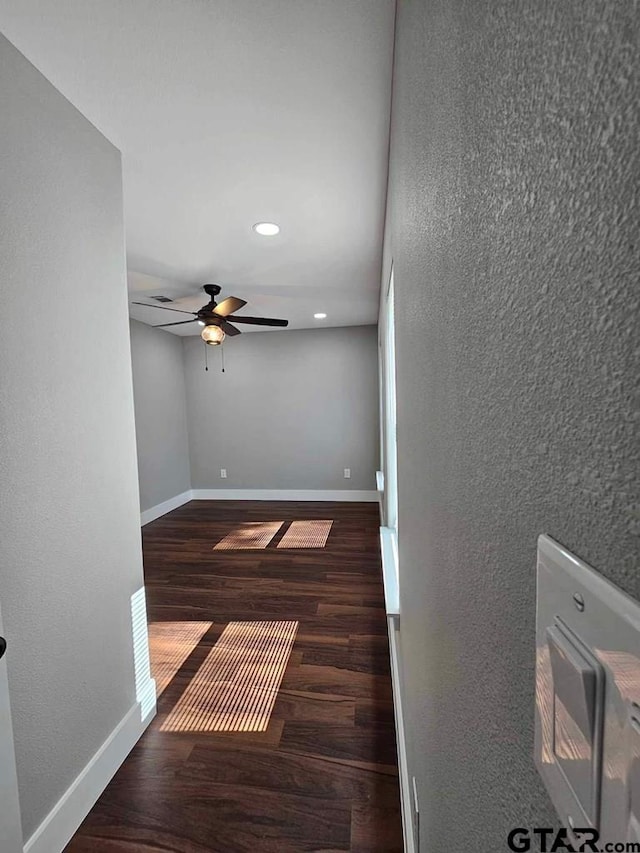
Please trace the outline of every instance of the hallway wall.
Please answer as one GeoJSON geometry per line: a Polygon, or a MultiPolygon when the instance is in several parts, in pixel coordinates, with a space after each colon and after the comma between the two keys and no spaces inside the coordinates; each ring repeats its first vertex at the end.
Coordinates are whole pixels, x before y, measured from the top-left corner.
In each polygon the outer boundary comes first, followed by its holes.
{"type": "Polygon", "coordinates": [[[397,343],[401,629],[410,771],[417,776],[423,853],[506,850],[506,835],[513,826],[551,826],[558,820],[533,766],[534,650],[536,537],[549,533],[633,596],[640,595],[637,413],[640,376],[637,363],[640,255],[637,177],[640,172],[637,45],[640,34],[636,3],[612,0],[538,4],[508,0],[399,0],[384,282],[394,259],[397,343]]]}
{"type": "Polygon", "coordinates": [[[182,339],[171,334],[132,320],[130,326],[140,499],[140,510],[144,511],[190,489],[190,471],[186,411],[185,386],[182,339]]]}
{"type": "MultiPolygon", "coordinates": [[[[3,295],[0,316],[0,398],[3,404],[0,437],[0,595],[8,646],[7,659],[25,842],[30,837],[126,714],[136,709],[130,598],[143,584],[125,267],[120,154],[5,38],[0,35],[0,289],[3,295]]],[[[70,830],[104,765],[94,768],[78,796],[71,799],[54,829],[70,830]]],[[[45,832],[36,849],[53,851],[55,845],[45,832]]]]}
{"type": "Polygon", "coordinates": [[[209,348],[209,373],[204,370],[204,345],[198,336],[184,339],[192,488],[197,489],[375,490],[375,471],[378,466],[378,391],[376,326],[358,326],[310,330],[254,332],[240,336],[225,345],[226,373],[220,373],[220,351],[209,348]],[[343,468],[351,468],[351,479],[343,478],[343,468]],[[220,468],[227,468],[228,479],[220,479],[220,468]]]}

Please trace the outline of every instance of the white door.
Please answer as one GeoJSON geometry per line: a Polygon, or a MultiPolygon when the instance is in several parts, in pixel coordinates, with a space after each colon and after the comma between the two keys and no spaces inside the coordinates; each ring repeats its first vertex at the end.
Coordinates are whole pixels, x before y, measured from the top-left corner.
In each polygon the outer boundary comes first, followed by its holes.
{"type": "Polygon", "coordinates": [[[22,853],[23,846],[18,794],[12,724],[10,711],[7,672],[7,657],[10,653],[6,646],[2,629],[2,617],[0,612],[0,769],[0,852],[5,853],[22,853]]]}

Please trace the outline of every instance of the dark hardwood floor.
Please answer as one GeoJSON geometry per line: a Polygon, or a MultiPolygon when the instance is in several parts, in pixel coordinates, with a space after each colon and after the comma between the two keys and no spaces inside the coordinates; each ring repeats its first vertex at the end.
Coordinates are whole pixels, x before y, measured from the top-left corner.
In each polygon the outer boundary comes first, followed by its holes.
{"type": "Polygon", "coordinates": [[[391,685],[378,538],[378,509],[376,504],[195,501],[145,526],[143,535],[148,614],[152,633],[152,661],[167,653],[167,640],[153,639],[160,623],[192,623],[205,624],[158,701],[158,714],[67,847],[66,853],[150,851],[285,853],[344,851],[367,853],[402,851],[402,842],[391,685]],[[228,622],[235,620],[299,620],[299,630],[266,733],[163,732],[160,728],[228,622]],[[286,523],[264,551],[213,551],[213,546],[243,521],[333,519],[326,547],[306,550],[277,549],[286,523]]]}

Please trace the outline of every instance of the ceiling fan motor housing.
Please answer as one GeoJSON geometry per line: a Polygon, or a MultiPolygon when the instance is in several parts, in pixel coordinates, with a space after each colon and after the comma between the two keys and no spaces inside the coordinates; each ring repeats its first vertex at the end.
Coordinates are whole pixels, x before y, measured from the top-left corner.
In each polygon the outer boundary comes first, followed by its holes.
{"type": "Polygon", "coordinates": [[[221,286],[216,284],[204,284],[203,289],[206,293],[212,297],[219,295],[221,291],[221,286]]]}

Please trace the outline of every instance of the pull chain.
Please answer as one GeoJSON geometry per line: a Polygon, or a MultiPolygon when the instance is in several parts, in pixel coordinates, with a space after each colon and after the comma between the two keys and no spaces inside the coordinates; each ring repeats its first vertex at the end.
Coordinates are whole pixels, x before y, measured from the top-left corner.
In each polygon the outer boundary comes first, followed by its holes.
{"type": "MultiPolygon", "coordinates": [[[[221,354],[221,373],[225,373],[224,350],[223,346],[220,346],[221,354]]],[[[204,342],[205,358],[205,371],[208,372],[208,345],[204,342]]]]}

